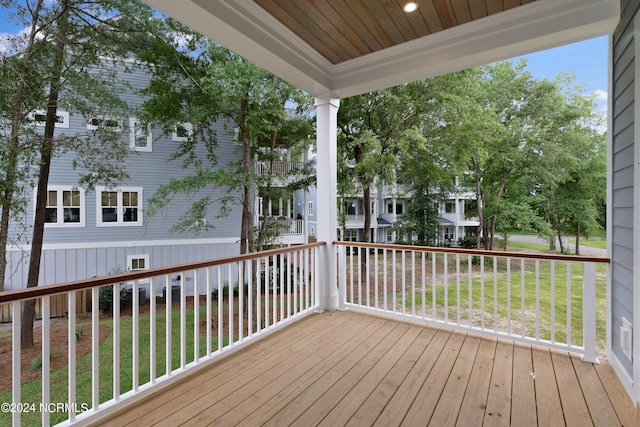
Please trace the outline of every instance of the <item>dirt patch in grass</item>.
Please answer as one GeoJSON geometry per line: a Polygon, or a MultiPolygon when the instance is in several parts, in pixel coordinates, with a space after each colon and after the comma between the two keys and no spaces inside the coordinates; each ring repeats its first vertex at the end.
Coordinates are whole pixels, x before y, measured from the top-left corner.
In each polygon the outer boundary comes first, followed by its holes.
{"type": "MultiPolygon", "coordinates": [[[[50,333],[50,371],[54,371],[67,364],[68,345],[67,320],[63,318],[59,319],[52,319],[50,333]]],[[[21,358],[21,382],[38,378],[42,376],[41,368],[36,360],[41,358],[42,339],[41,326],[41,321],[37,321],[34,325],[34,347],[22,349],[21,358]],[[38,366],[33,370],[32,365],[38,366]]],[[[0,394],[11,390],[12,384],[12,334],[7,334],[0,337],[0,394]]],[[[76,341],[76,354],[78,358],[91,353],[92,332],[90,323],[82,320],[77,324],[76,331],[82,331],[81,335],[76,341]]],[[[110,328],[100,324],[99,334],[100,344],[110,335],[110,328]]]]}

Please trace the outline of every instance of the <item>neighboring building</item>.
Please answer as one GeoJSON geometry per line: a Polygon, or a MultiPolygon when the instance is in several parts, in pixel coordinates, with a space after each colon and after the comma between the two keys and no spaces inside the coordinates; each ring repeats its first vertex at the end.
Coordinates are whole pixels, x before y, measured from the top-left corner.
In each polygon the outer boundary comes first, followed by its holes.
{"type": "MultiPolygon", "coordinates": [[[[401,236],[394,226],[395,222],[405,213],[411,196],[402,184],[389,185],[385,184],[372,188],[371,193],[371,224],[370,241],[376,243],[386,243],[407,242],[416,240],[416,236],[406,234],[401,236]]],[[[473,192],[462,191],[448,194],[446,198],[438,207],[439,216],[438,220],[439,230],[437,245],[456,246],[459,239],[469,235],[474,235],[480,224],[477,217],[467,217],[467,213],[476,211],[476,200],[473,192]]],[[[345,241],[362,241],[364,234],[364,221],[365,209],[362,191],[356,182],[354,186],[354,192],[340,201],[344,210],[344,230],[338,230],[338,235],[345,241]]],[[[308,211],[307,232],[309,236],[315,236],[317,227],[317,212],[320,207],[316,208],[316,188],[310,188],[307,201],[308,211]]],[[[302,192],[296,197],[297,205],[301,204],[302,192]]]]}
{"type": "Polygon", "coordinates": [[[438,221],[440,225],[439,239],[438,244],[445,246],[456,246],[461,238],[468,236],[474,236],[477,229],[480,225],[479,219],[473,216],[469,216],[468,212],[477,212],[477,201],[473,192],[460,192],[448,194],[444,202],[439,205],[439,216],[438,221]]]}
{"type": "Polygon", "coordinates": [[[266,198],[260,188],[256,188],[255,194],[254,225],[259,225],[263,220],[267,220],[267,225],[271,225],[277,234],[272,244],[277,245],[302,244],[306,242],[305,224],[304,213],[300,207],[296,207],[296,203],[302,203],[298,198],[298,193],[302,195],[301,200],[304,201],[304,189],[297,192],[288,192],[284,189],[299,176],[298,172],[303,170],[304,162],[291,161],[291,149],[279,149],[279,159],[272,161],[256,161],[255,168],[257,174],[265,176],[272,175],[270,185],[279,189],[282,193],[279,197],[272,200],[266,198]]]}
{"type": "MultiPolygon", "coordinates": [[[[192,169],[182,167],[180,160],[170,160],[180,142],[189,136],[194,129],[190,123],[179,124],[170,135],[164,135],[161,129],[141,126],[134,115],[123,118],[89,117],[59,110],[59,122],[56,126],[56,136],[63,134],[86,134],[101,126],[111,127],[129,142],[132,153],[126,161],[130,179],[117,188],[98,187],[90,191],[77,187],[79,172],[72,167],[73,155],[65,154],[55,158],[51,163],[40,284],[57,283],[127,271],[159,267],[238,254],[241,217],[241,207],[234,207],[227,216],[216,218],[214,212],[209,213],[210,217],[201,219],[216,227],[195,235],[182,235],[170,233],[171,228],[190,202],[186,197],[177,197],[172,204],[153,218],[145,218],[147,203],[158,187],[173,178],[179,178],[192,174],[192,169]]],[[[8,248],[8,264],[5,285],[6,290],[22,288],[26,285],[29,253],[29,243],[25,239],[8,248]]],[[[219,143],[217,150],[218,164],[222,165],[242,159],[242,152],[222,124],[214,124],[219,143]]],[[[133,89],[122,97],[135,109],[142,101],[137,92],[148,85],[149,77],[139,70],[131,73],[121,73],[133,89]]],[[[33,192],[25,220],[28,228],[33,222],[35,192],[33,192]]],[[[222,197],[224,189],[216,192],[222,197]]],[[[170,280],[178,280],[178,274],[170,280]]],[[[202,155],[207,155],[201,146],[202,155]]]]}

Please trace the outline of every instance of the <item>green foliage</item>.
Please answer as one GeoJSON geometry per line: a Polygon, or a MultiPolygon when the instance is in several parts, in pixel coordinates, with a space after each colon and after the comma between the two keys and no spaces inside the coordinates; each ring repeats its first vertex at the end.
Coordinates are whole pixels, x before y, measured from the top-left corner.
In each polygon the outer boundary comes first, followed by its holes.
{"type": "MultiPolygon", "coordinates": [[[[184,179],[174,180],[160,187],[153,197],[146,215],[147,220],[172,204],[177,197],[186,197],[181,218],[170,230],[181,233],[206,231],[214,228],[214,222],[207,219],[228,215],[233,206],[242,205],[241,252],[256,249],[254,233],[258,234],[258,242],[269,241],[263,227],[254,228],[252,206],[254,194],[253,189],[257,187],[263,196],[273,198],[278,197],[276,186],[270,184],[279,176],[273,174],[261,175],[254,170],[253,162],[277,160],[276,148],[291,148],[297,145],[306,147],[313,134],[311,115],[306,111],[311,107],[310,98],[299,90],[234,53],[207,39],[171,19],[158,18],[154,20],[157,37],[153,39],[141,58],[148,62],[152,81],[144,93],[148,98],[142,107],[146,121],[162,124],[167,135],[180,121],[193,123],[193,134],[179,145],[172,159],[191,171],[184,179]],[[237,146],[238,161],[222,165],[218,164],[218,142],[223,133],[228,137],[232,136],[237,146]],[[203,145],[207,152],[206,158],[199,156],[195,150],[203,145]],[[214,207],[219,210],[212,215],[208,212],[214,207]],[[185,44],[178,44],[175,40],[185,40],[185,44]],[[218,127],[221,122],[223,130],[218,127]]],[[[296,170],[287,192],[313,185],[313,170],[296,170]]]]}
{"type": "MultiPolygon", "coordinates": [[[[100,310],[107,314],[111,315],[113,312],[114,285],[108,285],[100,288],[99,293],[99,306],[100,310]]],[[[131,289],[120,289],[119,297],[120,303],[120,309],[121,311],[131,307],[132,303],[132,293],[131,289]]]]}

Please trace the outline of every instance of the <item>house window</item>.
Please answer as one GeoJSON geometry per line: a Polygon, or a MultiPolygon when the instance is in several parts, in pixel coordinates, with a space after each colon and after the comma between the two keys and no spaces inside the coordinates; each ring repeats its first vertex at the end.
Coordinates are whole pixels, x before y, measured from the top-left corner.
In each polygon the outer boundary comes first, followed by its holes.
{"type": "Polygon", "coordinates": [[[344,241],[349,241],[356,242],[357,240],[357,230],[347,229],[349,230],[345,230],[345,234],[344,241]]]}
{"type": "MultiPolygon", "coordinates": [[[[57,110],[56,114],[56,118],[55,127],[58,128],[69,128],[69,112],[57,110]]],[[[37,126],[45,126],[46,120],[46,110],[36,110],[33,114],[32,118],[34,122],[37,126]]]]}
{"type": "Polygon", "coordinates": [[[148,152],[152,151],[152,137],[151,126],[147,124],[141,123],[136,117],[131,117],[129,125],[130,125],[130,148],[136,151],[141,151],[148,152]]]}
{"type": "Polygon", "coordinates": [[[455,213],[456,211],[456,203],[453,201],[447,201],[445,204],[445,212],[448,213],[455,213]]]}
{"type": "Polygon", "coordinates": [[[399,215],[404,213],[404,202],[398,202],[394,203],[391,199],[387,204],[387,213],[390,214],[394,214],[394,213],[399,215]],[[394,210],[394,205],[395,207],[395,213],[394,210]]]}
{"type": "Polygon", "coordinates": [[[47,193],[47,198],[45,212],[45,226],[50,227],[60,226],[71,227],[83,227],[85,223],[84,212],[84,190],[80,189],[73,189],[72,187],[54,186],[50,186],[47,193]]]}
{"type": "Polygon", "coordinates": [[[258,197],[257,202],[257,209],[258,217],[262,217],[263,215],[263,197],[258,197]]]}
{"type": "Polygon", "coordinates": [[[133,226],[142,225],[142,188],[133,188],[127,187],[116,190],[111,190],[103,187],[97,189],[97,226],[133,226]]]}
{"type": "Polygon", "coordinates": [[[345,202],[345,213],[348,215],[356,215],[356,203],[353,201],[347,201],[349,202],[345,202]]]}
{"type": "Polygon", "coordinates": [[[309,201],[308,204],[308,214],[309,216],[313,216],[314,214],[314,205],[312,201],[309,201]]]}
{"type": "Polygon", "coordinates": [[[150,268],[149,263],[149,254],[143,255],[127,255],[127,270],[132,272],[134,271],[147,270],[150,268]]]}
{"type": "Polygon", "coordinates": [[[122,132],[122,122],[118,119],[113,117],[99,116],[95,116],[97,117],[92,117],[87,120],[86,126],[88,130],[96,130],[100,128],[106,128],[116,132],[122,132]]]}
{"type": "Polygon", "coordinates": [[[193,128],[192,124],[188,123],[178,123],[174,128],[172,135],[172,141],[184,142],[188,140],[193,134],[193,128]]]}
{"type": "Polygon", "coordinates": [[[444,230],[444,239],[447,241],[451,241],[454,237],[454,229],[449,227],[445,227],[444,230]]]}
{"type": "Polygon", "coordinates": [[[393,230],[391,229],[387,229],[386,234],[386,242],[393,242],[393,230]]]}
{"type": "Polygon", "coordinates": [[[477,213],[477,200],[465,200],[464,203],[464,207],[465,213],[469,213],[474,214],[472,213],[477,213]]]}

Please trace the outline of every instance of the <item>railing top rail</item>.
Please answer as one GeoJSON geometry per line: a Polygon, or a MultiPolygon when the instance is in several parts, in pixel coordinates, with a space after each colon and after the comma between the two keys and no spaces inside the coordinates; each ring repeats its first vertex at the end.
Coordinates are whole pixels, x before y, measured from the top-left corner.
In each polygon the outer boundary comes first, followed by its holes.
{"type": "Polygon", "coordinates": [[[29,288],[0,292],[0,303],[7,303],[15,301],[24,300],[45,296],[109,285],[115,283],[129,282],[146,278],[208,267],[270,256],[323,246],[326,242],[315,242],[306,244],[234,256],[223,257],[210,260],[151,269],[99,277],[63,283],[40,286],[29,288]]]}
{"type": "Polygon", "coordinates": [[[449,253],[470,255],[489,256],[494,256],[514,258],[537,259],[578,262],[611,263],[610,258],[606,257],[567,255],[558,255],[538,253],[511,252],[507,251],[484,250],[472,249],[450,248],[389,244],[381,244],[361,242],[333,241],[335,245],[396,250],[410,250],[424,252],[449,253]]]}

